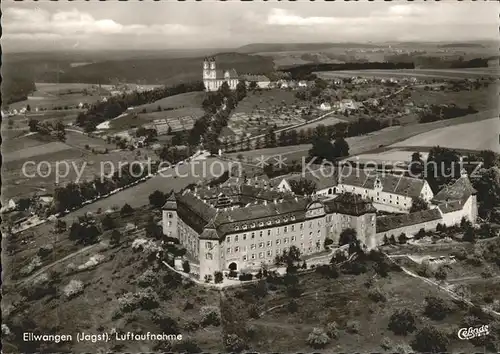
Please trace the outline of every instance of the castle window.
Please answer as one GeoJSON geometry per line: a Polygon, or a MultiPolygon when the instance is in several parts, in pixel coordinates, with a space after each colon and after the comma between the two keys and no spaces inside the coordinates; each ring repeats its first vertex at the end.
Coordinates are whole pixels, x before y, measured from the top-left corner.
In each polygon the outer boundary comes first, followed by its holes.
{"type": "Polygon", "coordinates": [[[259,234],[260,237],[263,237],[263,231],[260,231],[259,234]]]}
{"type": "Polygon", "coordinates": [[[289,240],[286,236],[284,239],[284,243],[287,244],[289,240]]]}
{"type": "Polygon", "coordinates": [[[277,238],[276,243],[278,246],[281,242],[281,240],[279,239],[278,240],[277,238]]]}
{"type": "Polygon", "coordinates": [[[251,224],[251,228],[255,228],[255,225],[257,224],[253,223],[251,224]]]}
{"type": "Polygon", "coordinates": [[[239,230],[239,226],[235,226],[234,230],[237,230],[235,231],[239,230]]]}
{"type": "Polygon", "coordinates": [[[265,224],[262,222],[260,222],[259,225],[261,227],[265,224]]]}
{"type": "Polygon", "coordinates": [[[268,257],[272,256],[272,251],[270,250],[267,251],[267,256],[270,256],[268,257]]]}
{"type": "Polygon", "coordinates": [[[251,244],[251,248],[252,250],[256,248],[256,245],[255,244],[251,244]]]}
{"type": "Polygon", "coordinates": [[[211,253],[207,253],[206,255],[206,259],[208,260],[212,260],[213,258],[212,254],[211,253]]]}
{"type": "Polygon", "coordinates": [[[255,237],[255,232],[252,232],[251,235],[251,239],[254,239],[255,237]]]}
{"type": "Polygon", "coordinates": [[[231,248],[227,248],[227,249],[226,253],[230,254],[231,252],[231,248]]]}
{"type": "Polygon", "coordinates": [[[295,241],[296,239],[295,235],[294,237],[293,235],[291,238],[292,241],[295,241]]]}
{"type": "Polygon", "coordinates": [[[267,225],[271,225],[273,223],[271,221],[267,221],[266,223],[267,225]]]}
{"type": "Polygon", "coordinates": [[[280,255],[281,254],[281,250],[282,249],[278,248],[276,250],[276,255],[280,255]]]}
{"type": "Polygon", "coordinates": [[[264,247],[264,243],[262,242],[259,243],[259,248],[263,248],[264,247]]]}
{"type": "Polygon", "coordinates": [[[256,258],[254,253],[253,255],[252,253],[251,258],[251,259],[255,259],[256,258]]]}
{"type": "Polygon", "coordinates": [[[238,235],[235,235],[235,237],[234,241],[237,242],[238,242],[238,235]]]}
{"type": "Polygon", "coordinates": [[[242,227],[245,231],[247,229],[247,225],[243,225],[242,227]]]}
{"type": "Polygon", "coordinates": [[[259,252],[259,258],[264,258],[264,252],[259,252]]]}
{"type": "Polygon", "coordinates": [[[244,260],[242,261],[246,261],[247,259],[247,255],[243,255],[242,259],[244,260]]]}
{"type": "Polygon", "coordinates": [[[270,247],[272,243],[271,242],[269,239],[267,242],[267,246],[270,247]]]}
{"type": "Polygon", "coordinates": [[[271,234],[271,230],[269,230],[271,229],[267,230],[267,235],[270,236],[271,234]]]}
{"type": "Polygon", "coordinates": [[[304,224],[305,223],[301,223],[300,226],[300,230],[303,230],[304,224]]]}
{"type": "Polygon", "coordinates": [[[227,236],[226,238],[226,242],[230,242],[230,236],[227,236]]]}
{"type": "Polygon", "coordinates": [[[291,231],[294,231],[294,225],[291,226],[291,231]]]}
{"type": "Polygon", "coordinates": [[[295,216],[291,216],[291,220],[294,221],[295,221],[295,216]]]}
{"type": "Polygon", "coordinates": [[[172,222],[170,221],[169,220],[167,224],[169,228],[170,227],[172,226],[172,222]]]}
{"type": "Polygon", "coordinates": [[[212,248],[212,243],[210,242],[206,242],[206,248],[208,248],[208,249],[212,248]]]}
{"type": "Polygon", "coordinates": [[[284,227],[284,232],[286,233],[288,230],[287,226],[284,227]]]}
{"type": "Polygon", "coordinates": [[[169,212],[168,214],[168,218],[172,218],[173,216],[173,214],[169,212]]]}
{"type": "Polygon", "coordinates": [[[235,252],[239,252],[240,250],[239,246],[236,246],[235,248],[235,252]]]}
{"type": "Polygon", "coordinates": [[[243,235],[243,240],[246,240],[247,236],[245,232],[243,235]]]}

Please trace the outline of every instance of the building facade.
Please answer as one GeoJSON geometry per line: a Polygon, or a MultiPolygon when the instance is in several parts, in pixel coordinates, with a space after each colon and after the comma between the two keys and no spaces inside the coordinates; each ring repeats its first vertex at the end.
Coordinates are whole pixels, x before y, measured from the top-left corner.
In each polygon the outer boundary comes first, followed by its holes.
{"type": "Polygon", "coordinates": [[[414,178],[371,170],[363,169],[354,169],[349,166],[345,166],[341,171],[337,188],[340,193],[347,192],[357,194],[372,201],[374,206],[379,210],[389,212],[408,213],[411,208],[413,199],[420,198],[429,203],[434,197],[433,193],[428,183],[423,179],[414,178]]]}
{"type": "Polygon", "coordinates": [[[226,82],[231,90],[235,90],[239,80],[237,72],[233,69],[229,70],[217,70],[216,65],[215,58],[205,58],[203,65],[203,80],[206,91],[210,92],[217,91],[221,87],[224,82],[226,82]]]}
{"type": "Polygon", "coordinates": [[[340,233],[347,228],[355,228],[359,239],[368,249],[375,245],[375,210],[370,202],[352,194],[346,194],[331,200],[320,200],[296,196],[267,188],[261,188],[253,185],[240,183],[213,188],[197,188],[193,191],[187,190],[168,199],[163,209],[163,232],[168,236],[178,238],[192,258],[198,260],[201,280],[207,275],[212,277],[215,271],[226,271],[230,270],[247,271],[260,268],[262,264],[273,264],[276,256],[282,254],[285,249],[295,246],[305,255],[313,254],[323,250],[326,237],[338,245],[340,233]]]}

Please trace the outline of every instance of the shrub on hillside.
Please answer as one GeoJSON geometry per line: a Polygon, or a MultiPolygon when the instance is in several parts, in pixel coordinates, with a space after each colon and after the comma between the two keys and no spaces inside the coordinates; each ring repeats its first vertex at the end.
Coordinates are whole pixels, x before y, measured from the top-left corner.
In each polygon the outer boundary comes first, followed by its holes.
{"type": "Polygon", "coordinates": [[[244,273],[239,275],[239,280],[242,281],[249,281],[253,279],[253,275],[250,273],[244,273]]]}
{"type": "Polygon", "coordinates": [[[223,273],[219,271],[215,271],[217,272],[214,272],[214,281],[217,285],[218,284],[223,282],[223,273]]]}
{"type": "Polygon", "coordinates": [[[299,307],[298,306],[298,302],[293,299],[287,304],[287,308],[288,312],[293,313],[297,312],[299,307]]]}
{"type": "Polygon", "coordinates": [[[372,301],[377,302],[386,302],[387,300],[386,296],[382,291],[382,290],[378,288],[373,288],[375,289],[370,290],[368,294],[368,296],[372,301]]]}
{"type": "Polygon", "coordinates": [[[157,274],[152,270],[148,269],[137,278],[137,283],[139,287],[145,288],[153,286],[157,284],[158,282],[157,274]]]}
{"type": "Polygon", "coordinates": [[[339,331],[337,323],[334,321],[327,323],[325,330],[326,328],[326,333],[329,337],[334,339],[338,338],[338,333],[339,331]]]}
{"type": "Polygon", "coordinates": [[[428,263],[424,262],[421,262],[417,267],[416,272],[419,276],[428,278],[429,277],[432,275],[432,272],[430,268],[428,263]]]}
{"type": "Polygon", "coordinates": [[[72,298],[79,294],[83,292],[84,287],[82,281],[72,279],[69,283],[63,290],[64,295],[68,298],[72,298]]]}
{"type": "Polygon", "coordinates": [[[158,296],[151,287],[147,287],[149,288],[142,289],[135,293],[127,293],[121,296],[118,300],[119,305],[121,311],[126,312],[131,312],[139,308],[146,310],[150,310],[158,307],[159,303],[158,300],[158,296]]]}
{"type": "Polygon", "coordinates": [[[412,332],[416,329],[416,319],[414,314],[410,310],[406,309],[401,309],[395,311],[391,316],[389,320],[388,328],[397,335],[406,335],[412,332]]]}
{"type": "Polygon", "coordinates": [[[204,326],[219,326],[221,323],[220,311],[218,307],[212,306],[204,306],[200,309],[201,323],[204,326]]]}
{"type": "Polygon", "coordinates": [[[227,351],[234,352],[238,353],[248,348],[248,346],[245,341],[235,334],[229,334],[224,336],[224,345],[227,351]]]}
{"type": "Polygon", "coordinates": [[[260,316],[260,310],[258,305],[256,304],[251,304],[248,310],[248,315],[249,313],[250,318],[258,319],[260,316]]]}
{"type": "Polygon", "coordinates": [[[330,342],[330,338],[328,336],[325,332],[325,331],[320,328],[313,328],[313,330],[308,336],[306,340],[306,343],[310,346],[315,349],[320,349],[326,347],[326,345],[330,342]]]}
{"type": "Polygon", "coordinates": [[[381,342],[381,346],[384,350],[388,350],[392,348],[393,346],[393,344],[390,338],[386,337],[384,337],[381,342]]]}
{"type": "Polygon", "coordinates": [[[413,348],[419,352],[426,353],[435,353],[446,352],[450,341],[447,335],[436,328],[432,326],[427,326],[420,330],[416,335],[414,339],[411,344],[413,348]]]}
{"type": "Polygon", "coordinates": [[[447,273],[445,268],[443,267],[439,267],[435,273],[434,275],[437,280],[442,281],[446,280],[447,276],[447,273]]]}
{"type": "Polygon", "coordinates": [[[428,317],[434,320],[441,320],[445,318],[447,314],[451,312],[451,307],[448,302],[443,299],[438,298],[433,296],[429,296],[425,298],[426,303],[424,311],[424,314],[428,317]]]}
{"type": "Polygon", "coordinates": [[[354,334],[359,333],[360,329],[360,325],[359,321],[353,320],[351,320],[347,322],[346,329],[347,332],[350,333],[354,334]]]}

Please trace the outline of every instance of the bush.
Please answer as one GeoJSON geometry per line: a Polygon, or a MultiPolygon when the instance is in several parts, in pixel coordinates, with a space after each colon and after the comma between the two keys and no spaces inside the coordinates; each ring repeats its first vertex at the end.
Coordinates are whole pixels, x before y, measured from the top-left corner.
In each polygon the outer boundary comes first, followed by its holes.
{"type": "Polygon", "coordinates": [[[83,292],[84,287],[82,282],[78,280],[71,280],[69,283],[63,290],[64,295],[68,298],[71,298],[83,292]]]}
{"type": "Polygon", "coordinates": [[[134,210],[128,203],[124,204],[120,211],[120,214],[123,216],[129,215],[133,213],[134,211],[134,210]]]}
{"type": "Polygon", "coordinates": [[[376,288],[369,291],[368,296],[372,301],[377,302],[386,302],[387,300],[387,299],[384,293],[378,288],[376,288]]]}
{"type": "Polygon", "coordinates": [[[338,338],[338,326],[336,322],[334,320],[333,322],[329,322],[326,326],[326,333],[329,337],[334,339],[338,338]]]}
{"type": "Polygon", "coordinates": [[[418,332],[415,337],[411,344],[413,348],[419,352],[428,353],[426,352],[435,353],[446,352],[449,344],[449,339],[447,335],[436,328],[432,326],[427,326],[429,327],[425,327],[418,332]]]}
{"type": "Polygon", "coordinates": [[[250,273],[244,273],[239,275],[239,280],[242,281],[249,281],[253,279],[253,275],[250,273]]]}
{"type": "Polygon", "coordinates": [[[330,341],[330,339],[326,333],[320,328],[313,328],[313,330],[308,336],[306,342],[309,345],[313,348],[318,349],[324,348],[330,341]]]}
{"type": "Polygon", "coordinates": [[[190,265],[189,261],[185,260],[182,264],[183,270],[185,273],[189,274],[190,272],[190,265]]]}
{"type": "Polygon", "coordinates": [[[217,285],[218,284],[223,282],[223,273],[219,271],[215,271],[217,272],[214,272],[214,281],[217,285]]]}
{"type": "Polygon", "coordinates": [[[294,300],[292,299],[287,305],[287,309],[290,313],[294,313],[298,311],[298,303],[294,300]]]}
{"type": "Polygon", "coordinates": [[[428,317],[434,320],[441,320],[445,318],[448,313],[450,313],[451,309],[450,305],[443,299],[431,296],[425,297],[426,305],[424,310],[424,314],[428,317]]]}
{"type": "Polygon", "coordinates": [[[446,280],[447,276],[447,273],[444,267],[439,267],[437,271],[436,271],[434,275],[436,279],[442,281],[446,280]]]}
{"type": "Polygon", "coordinates": [[[51,254],[53,251],[53,246],[50,244],[46,245],[44,245],[39,248],[37,254],[40,258],[44,258],[51,254]]]}
{"type": "Polygon", "coordinates": [[[397,335],[406,335],[412,332],[416,329],[416,319],[414,315],[410,310],[406,309],[402,309],[400,310],[396,310],[391,316],[389,320],[388,328],[397,335]]]}
{"type": "Polygon", "coordinates": [[[416,272],[419,276],[428,278],[429,277],[431,276],[431,270],[428,264],[423,262],[417,266],[417,268],[416,272]]]}
{"type": "Polygon", "coordinates": [[[384,337],[381,342],[381,346],[384,350],[388,350],[392,348],[393,346],[393,344],[389,337],[384,337]]]}
{"type": "Polygon", "coordinates": [[[359,321],[351,320],[347,322],[346,329],[347,332],[350,333],[354,334],[359,333],[360,329],[360,325],[359,321]]]}
{"type": "Polygon", "coordinates": [[[224,336],[224,345],[227,351],[234,352],[238,353],[248,348],[248,347],[244,340],[239,337],[238,335],[234,334],[229,334],[224,336]]]}
{"type": "Polygon", "coordinates": [[[214,306],[204,306],[200,309],[201,323],[204,326],[218,326],[221,324],[221,320],[219,308],[218,308],[214,306]]]}
{"type": "Polygon", "coordinates": [[[158,280],[156,274],[153,270],[149,269],[148,269],[137,278],[137,283],[139,287],[145,288],[153,286],[157,284],[158,280]]]}
{"type": "Polygon", "coordinates": [[[251,318],[258,319],[260,316],[260,311],[258,305],[254,304],[252,304],[249,308],[248,313],[251,318]]]}

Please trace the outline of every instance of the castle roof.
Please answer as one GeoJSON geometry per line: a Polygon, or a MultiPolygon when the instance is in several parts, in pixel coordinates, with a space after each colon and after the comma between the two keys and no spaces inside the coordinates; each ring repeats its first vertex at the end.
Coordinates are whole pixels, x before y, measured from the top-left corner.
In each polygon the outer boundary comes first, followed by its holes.
{"type": "Polygon", "coordinates": [[[386,216],[382,216],[377,218],[376,227],[376,232],[378,233],[422,223],[441,219],[441,214],[438,208],[431,209],[407,214],[403,214],[386,216]]]}
{"type": "Polygon", "coordinates": [[[177,208],[177,201],[174,193],[172,192],[167,199],[165,203],[162,208],[164,210],[176,210],[177,208]]]}
{"type": "Polygon", "coordinates": [[[432,202],[436,204],[449,201],[460,200],[464,202],[472,195],[476,194],[476,192],[467,176],[463,176],[458,179],[452,184],[446,186],[434,196],[432,202]]]}
{"type": "Polygon", "coordinates": [[[344,166],[342,170],[340,181],[341,184],[365,188],[368,189],[374,189],[376,178],[380,180],[382,187],[382,191],[385,192],[414,198],[419,197],[422,190],[426,182],[422,179],[408,177],[401,175],[397,175],[384,172],[383,173],[371,170],[359,169],[353,168],[350,166],[344,166]]]}
{"type": "Polygon", "coordinates": [[[348,193],[343,193],[335,198],[323,201],[327,213],[336,213],[357,216],[363,215],[369,213],[375,213],[376,209],[370,201],[356,194],[348,193]]]}
{"type": "Polygon", "coordinates": [[[335,170],[331,169],[324,168],[319,170],[306,172],[307,173],[293,173],[276,177],[270,180],[271,186],[276,187],[280,184],[283,179],[290,183],[292,181],[298,181],[302,179],[308,180],[312,182],[316,185],[316,190],[320,190],[335,186],[337,185],[337,174],[335,170]]]}

